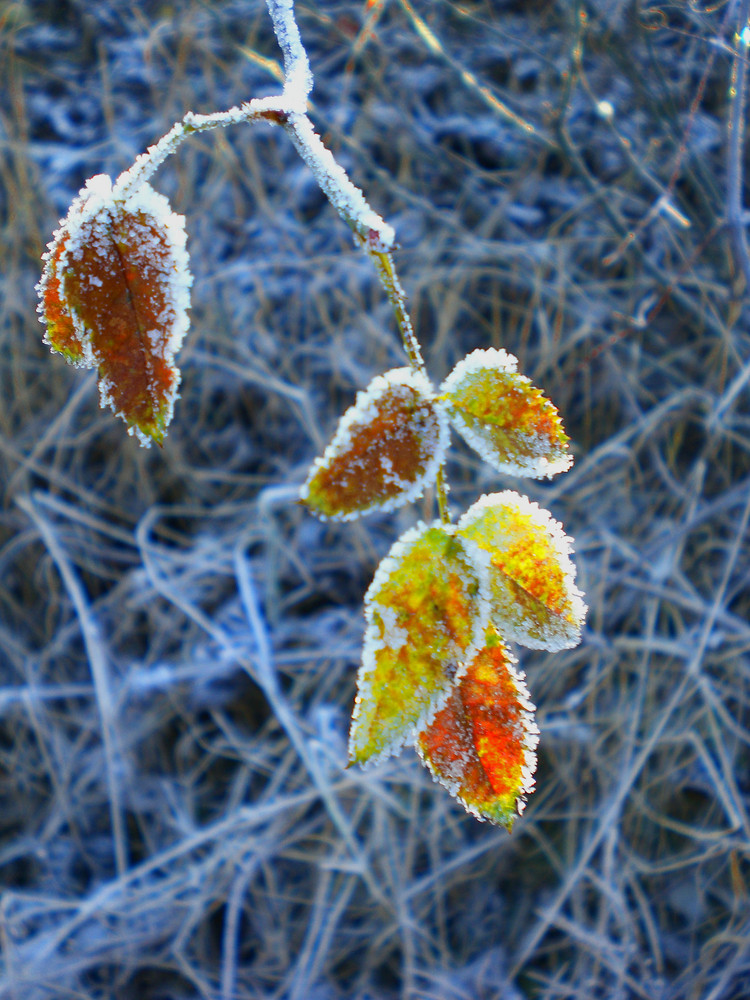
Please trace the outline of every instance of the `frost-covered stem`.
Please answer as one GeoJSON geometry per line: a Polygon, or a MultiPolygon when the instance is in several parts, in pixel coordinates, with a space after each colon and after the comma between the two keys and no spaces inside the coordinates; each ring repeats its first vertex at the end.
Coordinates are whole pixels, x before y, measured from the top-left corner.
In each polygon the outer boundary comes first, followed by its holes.
{"type": "Polygon", "coordinates": [[[316,133],[307,114],[307,99],[313,86],[313,78],[294,14],[294,0],[266,0],[278,43],[282,51],[284,63],[284,81],[283,96],[289,111],[279,123],[284,127],[302,158],[311,169],[319,185],[334,208],[360,238],[383,251],[391,250],[396,237],[393,228],[371,209],[360,189],[355,186],[316,133]]]}
{"type": "Polygon", "coordinates": [[[160,165],[179,148],[183,141],[193,134],[243,122],[267,121],[272,124],[281,124],[292,110],[284,96],[272,96],[251,101],[223,112],[204,115],[188,112],[180,122],[175,123],[167,133],[144,153],[138,156],[132,166],[117,179],[113,193],[115,198],[124,200],[152,176],[160,165]]]}
{"type": "MultiPolygon", "coordinates": [[[[391,252],[377,249],[371,242],[362,239],[362,245],[373,261],[382,285],[393,308],[406,354],[413,369],[428,378],[421,352],[421,348],[413,327],[406,303],[406,296],[399,281],[391,252]]],[[[450,523],[447,499],[447,488],[443,465],[440,465],[436,477],[436,494],[440,518],[444,524],[450,523]]]]}
{"type": "Polygon", "coordinates": [[[304,114],[307,98],[313,87],[313,78],[306,52],[303,45],[294,14],[294,0],[266,0],[278,43],[282,51],[284,63],[284,94],[299,98],[298,110],[304,114]]]}
{"type": "Polygon", "coordinates": [[[443,465],[441,465],[438,470],[436,477],[436,494],[440,519],[443,524],[449,524],[451,521],[448,507],[447,496],[448,489],[443,465]]]}
{"type": "Polygon", "coordinates": [[[381,283],[393,308],[405,351],[411,366],[414,370],[427,377],[426,371],[419,342],[416,336],[406,305],[406,297],[397,275],[391,252],[378,249],[366,240],[362,239],[362,246],[373,261],[381,283]]]}
{"type": "Polygon", "coordinates": [[[284,62],[284,84],[282,95],[256,99],[223,112],[201,115],[190,112],[145,153],[140,155],[130,169],[119,177],[114,187],[114,198],[124,200],[153,175],[156,169],[192,134],[243,122],[266,121],[283,127],[333,207],[352,229],[366,244],[380,251],[391,251],[395,241],[395,231],[368,204],[361,190],[355,186],[316,133],[307,114],[307,99],[313,85],[313,78],[294,16],[293,0],[266,0],[284,62]]]}
{"type": "Polygon", "coordinates": [[[337,162],[315,131],[307,114],[292,113],[281,123],[302,158],[312,171],[317,182],[333,207],[361,240],[367,249],[371,247],[378,252],[388,252],[393,248],[395,241],[395,230],[379,216],[368,204],[361,190],[352,183],[345,171],[337,162]]]}

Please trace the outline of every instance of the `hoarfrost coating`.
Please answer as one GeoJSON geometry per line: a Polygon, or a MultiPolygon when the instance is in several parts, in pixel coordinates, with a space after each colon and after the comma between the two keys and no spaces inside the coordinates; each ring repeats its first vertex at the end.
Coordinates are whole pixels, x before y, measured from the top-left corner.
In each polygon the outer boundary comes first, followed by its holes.
{"type": "Polygon", "coordinates": [[[436,521],[428,525],[421,521],[400,537],[379,565],[365,598],[366,628],[349,744],[350,759],[369,766],[400,750],[404,744],[412,742],[443,707],[473,657],[483,644],[490,613],[489,557],[470,541],[459,539],[456,527],[436,521]],[[413,572],[425,584],[425,578],[445,583],[449,568],[443,551],[438,559],[429,548],[428,536],[432,536],[431,544],[444,544],[453,539],[459,544],[450,561],[457,578],[458,592],[451,592],[449,605],[466,603],[468,616],[465,620],[454,607],[441,607],[430,600],[431,616],[422,614],[425,605],[417,601],[419,608],[413,613],[400,604],[400,589],[392,590],[394,581],[411,559],[414,563],[413,572]],[[381,702],[383,698],[401,701],[404,711],[401,717],[392,714],[387,720],[382,719],[381,702]],[[466,632],[462,640],[445,628],[446,621],[458,613],[466,632]],[[407,659],[413,657],[414,676],[409,677],[399,654],[405,647],[407,659]],[[427,551],[414,556],[421,542],[427,551]],[[388,645],[388,639],[396,640],[396,649],[388,645]],[[398,610],[394,611],[392,600],[399,600],[398,610]],[[402,631],[408,634],[407,644],[402,641],[402,631]],[[371,734],[378,729],[379,743],[371,734]]]}
{"type": "MultiPolygon", "coordinates": [[[[300,492],[300,500],[310,503],[317,515],[337,520],[350,520],[374,510],[388,512],[413,501],[421,496],[427,484],[434,480],[444,461],[449,441],[448,419],[444,410],[434,398],[432,386],[426,376],[405,367],[391,370],[373,379],[366,389],[358,392],[355,402],[341,418],[333,438],[322,456],[316,459],[300,492]],[[322,475],[337,461],[341,466],[348,455],[347,477],[358,476],[363,483],[368,475],[396,488],[385,492],[385,496],[364,497],[353,509],[325,510],[313,504],[313,497],[322,475]],[[380,404],[398,402],[402,397],[410,412],[401,426],[391,427],[390,439],[374,441],[363,456],[356,453],[357,435],[365,432],[381,417],[380,404]],[[398,474],[387,448],[407,436],[414,441],[415,451],[410,457],[409,467],[398,474]]],[[[339,486],[349,486],[339,478],[339,486]]]]}
{"type": "Polygon", "coordinates": [[[440,389],[454,426],[470,446],[491,466],[509,475],[536,478],[549,478],[569,469],[574,459],[567,451],[568,440],[562,428],[562,422],[553,404],[532,384],[530,378],[517,372],[517,358],[502,349],[476,349],[459,362],[444,381],[440,389]]]}
{"type": "Polygon", "coordinates": [[[573,541],[547,510],[513,490],[482,496],[460,519],[457,527],[460,536],[471,538],[488,553],[491,560],[491,584],[493,607],[493,622],[504,637],[529,647],[554,651],[575,646],[580,640],[581,629],[587,610],[582,594],[575,585],[576,569],[571,557],[573,541]]]}
{"type": "Polygon", "coordinates": [[[162,430],[170,423],[181,377],[173,362],[189,327],[190,288],[192,283],[186,246],[185,219],[172,211],[167,199],[144,182],[125,198],[117,198],[109,176],[102,174],[90,179],[74,201],[43,256],[45,266],[38,286],[40,319],[47,327],[44,341],[79,366],[99,368],[101,405],[110,407],[145,447],[153,440],[133,414],[117,406],[116,397],[121,385],[107,373],[112,345],[107,338],[113,318],[100,304],[119,298],[118,276],[128,297],[130,311],[118,334],[118,352],[130,349],[122,346],[122,331],[131,334],[139,356],[133,359],[133,377],[145,378],[140,391],[152,400],[153,414],[162,430]],[[157,308],[140,310],[130,285],[136,278],[141,284],[141,293],[157,308]],[[123,266],[120,274],[110,273],[113,257],[123,266]],[[154,365],[160,365],[162,374],[157,378],[154,365]]]}

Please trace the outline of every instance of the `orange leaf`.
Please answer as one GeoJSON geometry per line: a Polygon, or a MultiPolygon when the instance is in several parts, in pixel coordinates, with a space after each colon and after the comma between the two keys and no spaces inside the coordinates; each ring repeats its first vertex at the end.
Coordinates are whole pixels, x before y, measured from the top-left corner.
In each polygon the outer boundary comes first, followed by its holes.
{"type": "Polygon", "coordinates": [[[458,532],[461,537],[472,541],[489,554],[492,607],[492,622],[504,637],[530,647],[554,650],[575,646],[580,640],[581,628],[587,609],[575,584],[575,567],[570,558],[572,540],[565,535],[561,525],[545,510],[514,491],[482,496],[463,516],[458,523],[458,532]]]}
{"type": "Polygon", "coordinates": [[[441,387],[441,392],[452,422],[468,443],[493,467],[507,474],[539,478],[551,476],[568,469],[573,461],[568,452],[568,440],[556,407],[524,376],[517,373],[517,359],[503,350],[481,349],[473,352],[456,365],[441,387]]]}
{"type": "Polygon", "coordinates": [[[144,183],[124,200],[113,197],[110,177],[100,175],[88,181],[50,244],[39,289],[41,318],[47,325],[46,343],[74,363],[98,369],[101,402],[121,417],[142,443],[162,442],[171,417],[180,377],[173,360],[188,327],[189,288],[191,280],[185,246],[184,219],[172,212],[166,199],[144,183]]]}
{"type": "Polygon", "coordinates": [[[534,710],[522,674],[515,669],[516,661],[495,631],[489,630],[486,645],[475,655],[466,672],[430,725],[419,734],[417,747],[423,761],[437,779],[474,815],[511,828],[515,817],[524,810],[527,795],[533,791],[538,729],[534,721],[534,710]]]}
{"type": "Polygon", "coordinates": [[[321,517],[343,520],[351,519],[372,510],[389,511],[419,497],[442,463],[448,441],[448,426],[444,411],[433,400],[431,386],[425,377],[406,368],[391,370],[373,380],[365,391],[358,393],[356,403],[342,417],[333,439],[323,456],[316,460],[301,491],[301,500],[321,517]]]}
{"type": "Polygon", "coordinates": [[[39,313],[48,327],[44,340],[55,351],[62,354],[73,364],[85,364],[83,347],[76,333],[72,318],[66,304],[61,299],[61,284],[59,272],[59,264],[69,238],[69,232],[62,227],[56,233],[49,247],[49,253],[45,255],[46,264],[43,277],[39,284],[40,298],[39,313]]]}
{"type": "Polygon", "coordinates": [[[366,629],[362,664],[358,677],[358,691],[350,734],[350,761],[358,763],[373,762],[396,751],[426,724],[441,705],[477,648],[483,643],[489,612],[489,594],[486,557],[475,546],[458,538],[453,527],[436,522],[429,526],[422,524],[404,533],[381,563],[365,598],[366,629]]]}

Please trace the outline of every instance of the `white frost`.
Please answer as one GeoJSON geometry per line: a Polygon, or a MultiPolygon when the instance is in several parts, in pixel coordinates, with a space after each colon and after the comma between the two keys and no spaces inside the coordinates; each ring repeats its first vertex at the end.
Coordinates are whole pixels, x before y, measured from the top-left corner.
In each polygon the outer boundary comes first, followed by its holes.
{"type": "MultiPolygon", "coordinates": [[[[458,409],[450,406],[450,418],[455,427],[470,446],[492,467],[509,475],[537,478],[548,478],[568,470],[574,461],[568,452],[549,458],[550,442],[544,435],[526,431],[523,436],[523,446],[530,454],[515,454],[512,460],[507,456],[500,455],[489,433],[469,422],[458,409]]],[[[460,361],[443,382],[440,391],[445,396],[464,391],[474,376],[486,371],[495,371],[511,377],[517,385],[524,388],[533,387],[529,378],[517,372],[517,358],[502,349],[476,349],[460,361]]]]}
{"type": "Polygon", "coordinates": [[[308,60],[295,19],[293,0],[267,0],[267,5],[273,24],[278,43],[284,58],[284,94],[298,112],[305,113],[307,100],[313,86],[313,79],[308,60]]]}
{"type": "MultiPolygon", "coordinates": [[[[524,748],[520,772],[520,783],[515,804],[518,815],[523,813],[528,795],[534,792],[537,761],[536,751],[539,741],[539,729],[534,718],[535,707],[530,698],[523,671],[517,667],[518,661],[503,643],[506,666],[516,693],[516,701],[521,710],[514,734],[524,748]]],[[[440,771],[436,768],[432,759],[424,749],[418,737],[414,744],[422,763],[428,768],[435,779],[472,815],[483,822],[489,818],[474,804],[466,800],[461,793],[466,775],[466,769],[475,758],[475,750],[459,754],[457,747],[451,748],[456,760],[441,762],[440,771]]]]}
{"type": "Polygon", "coordinates": [[[492,369],[509,373],[517,372],[518,363],[516,357],[503,349],[488,348],[484,349],[476,349],[459,361],[445,380],[442,387],[442,392],[448,392],[457,388],[466,377],[486,369],[492,369]]]}
{"type": "Polygon", "coordinates": [[[401,480],[392,469],[392,461],[385,455],[378,456],[381,466],[386,472],[386,480],[399,487],[399,493],[383,501],[378,500],[349,513],[330,515],[331,520],[351,520],[374,510],[387,512],[414,501],[422,495],[425,488],[436,477],[438,470],[445,460],[445,455],[449,442],[449,424],[444,409],[435,403],[433,388],[426,376],[407,367],[390,370],[372,380],[366,389],[357,393],[355,404],[346,411],[340,420],[333,438],[322,456],[316,459],[300,492],[300,499],[304,501],[308,499],[312,482],[320,470],[326,468],[340,455],[348,450],[357,431],[377,418],[379,401],[395,387],[403,386],[413,391],[419,401],[424,401],[424,415],[421,421],[423,472],[413,479],[401,480]],[[434,433],[428,436],[425,424],[428,420],[434,424],[434,433]]]}
{"type": "MultiPolygon", "coordinates": [[[[526,497],[512,491],[504,491],[499,493],[484,495],[468,509],[458,522],[458,533],[464,539],[464,532],[471,532],[482,521],[484,530],[472,532],[474,538],[481,537],[481,547],[501,558],[508,542],[501,523],[506,517],[519,515],[529,526],[529,541],[533,540],[535,531],[545,538],[549,552],[560,571],[560,584],[564,591],[567,605],[565,618],[547,608],[546,626],[539,630],[542,634],[530,634],[525,610],[519,606],[517,617],[513,619],[512,592],[505,580],[513,579],[500,571],[491,572],[492,588],[496,595],[500,590],[503,615],[502,621],[493,622],[503,636],[528,647],[553,651],[576,646],[580,641],[580,631],[587,612],[582,593],[575,584],[576,568],[571,556],[573,549],[573,539],[566,535],[562,526],[548,511],[526,497]]],[[[523,588],[520,583],[514,581],[515,586],[523,588]]],[[[497,600],[494,607],[499,614],[497,600]]]]}
{"type": "MultiPolygon", "coordinates": [[[[436,529],[448,536],[457,537],[457,526],[435,521],[428,525],[421,521],[408,530],[396,541],[378,567],[365,597],[365,612],[366,626],[361,665],[357,677],[357,696],[352,717],[349,746],[350,758],[356,757],[359,720],[362,716],[362,706],[373,698],[372,682],[377,666],[377,653],[390,646],[389,639],[395,636],[400,648],[402,627],[397,625],[394,609],[380,602],[378,596],[388,585],[391,577],[409,557],[413,548],[426,533],[436,529]]],[[[470,642],[466,649],[453,648],[447,654],[456,667],[453,682],[440,691],[430,693],[418,718],[383,749],[365,762],[365,766],[373,765],[390,755],[400,752],[403,745],[414,741],[418,733],[431,723],[450,697],[456,683],[463,675],[472,659],[484,644],[490,609],[489,579],[485,554],[478,551],[477,547],[461,538],[462,559],[467,571],[466,579],[467,585],[473,575],[478,586],[474,599],[475,603],[470,642]]]]}
{"type": "MultiPolygon", "coordinates": [[[[68,239],[55,267],[62,283],[66,270],[74,269],[85,248],[100,247],[103,257],[111,250],[113,224],[124,217],[130,217],[130,224],[137,229],[135,214],[142,213],[149,222],[141,228],[143,241],[139,250],[148,254],[151,225],[166,239],[168,260],[166,267],[160,262],[161,245],[151,261],[164,298],[164,307],[159,318],[163,329],[140,331],[153,353],[157,351],[170,368],[174,368],[174,357],[181,346],[189,326],[190,289],[192,282],[186,245],[185,218],[172,211],[167,199],[144,182],[124,198],[118,198],[109,175],[101,174],[89,179],[71,206],[44,255],[45,269],[37,288],[40,298],[40,320],[46,324],[43,306],[44,291],[50,278],[50,262],[60,242],[68,239]]],[[[98,367],[103,360],[93,346],[91,332],[76,310],[71,307],[69,313],[82,350],[81,367],[98,367]]],[[[101,406],[110,408],[127,422],[125,415],[115,410],[112,384],[102,377],[99,387],[101,406]]],[[[171,419],[179,381],[179,373],[176,369],[171,395],[166,401],[166,425],[171,419]]],[[[135,426],[129,426],[128,433],[136,436],[143,446],[149,446],[152,440],[135,426]]],[[[101,279],[93,274],[81,277],[92,287],[101,287],[101,279]]],[[[151,390],[155,406],[162,408],[164,401],[154,385],[151,390]]],[[[65,288],[61,283],[61,298],[65,303],[65,288]]]]}
{"type": "Polygon", "coordinates": [[[303,114],[289,115],[287,130],[300,155],[310,168],[317,182],[337,212],[375,249],[386,252],[393,249],[395,242],[395,230],[380,217],[368,204],[361,190],[352,183],[345,171],[337,162],[315,131],[309,118],[303,114]]]}
{"type": "Polygon", "coordinates": [[[256,99],[225,111],[202,115],[190,112],[155,144],[137,158],[134,164],[118,178],[115,187],[116,197],[129,197],[191,133],[243,122],[265,120],[283,126],[334,208],[370,248],[383,252],[391,251],[395,244],[395,231],[368,204],[361,190],[355,186],[316,133],[307,114],[307,100],[313,85],[313,78],[295,18],[293,0],[266,0],[284,62],[284,84],[282,95],[256,99]]]}

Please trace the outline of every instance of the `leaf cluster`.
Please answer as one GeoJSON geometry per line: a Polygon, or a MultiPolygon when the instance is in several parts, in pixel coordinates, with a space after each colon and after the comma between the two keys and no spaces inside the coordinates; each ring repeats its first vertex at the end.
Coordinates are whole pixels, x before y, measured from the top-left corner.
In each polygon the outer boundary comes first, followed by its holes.
{"type": "MultiPolygon", "coordinates": [[[[507,641],[552,651],[578,644],[586,608],[576,587],[570,540],[549,513],[516,492],[509,491],[483,496],[454,525],[445,520],[416,526],[401,536],[379,566],[365,599],[366,632],[349,744],[351,763],[373,763],[414,741],[425,765],[473,815],[509,826],[533,789],[538,733],[524,679],[507,641]]],[[[421,372],[397,368],[375,378],[341,419],[330,445],[313,465],[300,495],[318,517],[348,520],[374,510],[391,510],[419,497],[445,463],[450,424],[497,470],[528,476],[551,476],[570,467],[568,440],[555,406],[517,370],[517,359],[501,350],[476,350],[459,362],[437,391],[421,372]]]]}

